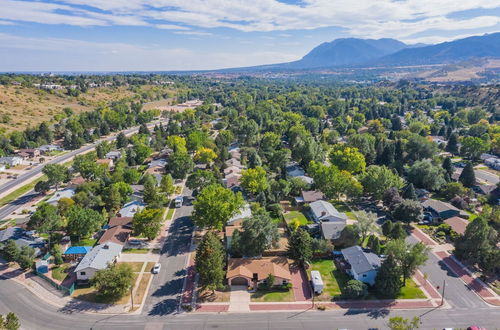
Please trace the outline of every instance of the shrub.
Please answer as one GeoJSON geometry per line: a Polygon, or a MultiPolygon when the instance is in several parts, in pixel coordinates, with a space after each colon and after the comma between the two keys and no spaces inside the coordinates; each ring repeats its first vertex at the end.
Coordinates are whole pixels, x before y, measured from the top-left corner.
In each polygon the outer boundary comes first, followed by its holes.
{"type": "Polygon", "coordinates": [[[361,298],[365,297],[368,293],[368,289],[366,284],[358,280],[353,279],[348,282],[343,291],[344,295],[350,298],[361,298]]]}

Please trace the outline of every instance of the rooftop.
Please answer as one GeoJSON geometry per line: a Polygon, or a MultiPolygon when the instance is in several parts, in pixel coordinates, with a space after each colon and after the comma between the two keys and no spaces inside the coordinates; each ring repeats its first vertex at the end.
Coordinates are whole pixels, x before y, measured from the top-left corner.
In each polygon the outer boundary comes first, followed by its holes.
{"type": "Polygon", "coordinates": [[[107,267],[109,263],[113,262],[116,257],[121,253],[123,246],[119,244],[108,242],[108,243],[100,245],[95,246],[92,250],[85,255],[76,268],[75,272],[88,268],[93,268],[98,270],[103,269],[107,267]]]}
{"type": "Polygon", "coordinates": [[[316,217],[321,220],[321,219],[326,217],[331,216],[337,217],[342,219],[347,220],[347,216],[345,213],[341,213],[330,203],[326,201],[320,200],[310,203],[310,206],[311,210],[316,217]]]}
{"type": "Polygon", "coordinates": [[[254,259],[234,258],[229,258],[228,263],[226,278],[230,278],[238,276],[244,276],[248,278],[252,278],[255,273],[259,281],[266,279],[270,274],[283,279],[291,280],[291,276],[289,268],[289,264],[287,258],[283,257],[273,257],[269,258],[254,259]]]}
{"type": "Polygon", "coordinates": [[[340,250],[347,262],[350,264],[352,269],[358,274],[365,273],[379,268],[381,264],[380,258],[376,254],[369,252],[364,252],[360,246],[353,246],[348,248],[340,250]]]}

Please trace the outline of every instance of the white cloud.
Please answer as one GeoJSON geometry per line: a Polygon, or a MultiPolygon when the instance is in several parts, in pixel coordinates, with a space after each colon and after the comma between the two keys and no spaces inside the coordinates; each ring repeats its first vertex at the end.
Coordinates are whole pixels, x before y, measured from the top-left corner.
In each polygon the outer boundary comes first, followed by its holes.
{"type": "Polygon", "coordinates": [[[213,35],[212,33],[203,31],[176,31],[175,34],[189,35],[198,36],[209,36],[213,35]]]}
{"type": "Polygon", "coordinates": [[[0,18],[49,24],[68,24],[84,26],[95,25],[149,25],[160,29],[185,30],[189,27],[208,28],[229,28],[247,32],[257,31],[262,32],[304,29],[314,29],[333,26],[345,29],[346,33],[354,36],[389,37],[408,38],[414,34],[432,30],[474,29],[494,26],[500,19],[496,16],[483,16],[466,19],[454,19],[446,18],[450,13],[475,9],[488,9],[500,7],[498,0],[408,0],[404,1],[384,0],[303,0],[300,5],[288,4],[275,0],[107,0],[60,0],[57,4],[45,2],[49,0],[33,1],[0,0],[0,18]],[[81,5],[89,6],[94,10],[83,10],[81,5]]]}

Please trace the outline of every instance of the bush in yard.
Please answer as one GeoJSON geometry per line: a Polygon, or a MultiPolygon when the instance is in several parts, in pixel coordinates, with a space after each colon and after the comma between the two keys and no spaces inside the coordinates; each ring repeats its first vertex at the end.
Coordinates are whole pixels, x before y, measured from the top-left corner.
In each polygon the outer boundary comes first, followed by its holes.
{"type": "Polygon", "coordinates": [[[11,330],[16,330],[20,328],[20,323],[18,318],[14,313],[10,312],[6,315],[5,319],[4,316],[0,314],[0,329],[11,330]]]}
{"type": "Polygon", "coordinates": [[[362,298],[368,295],[368,288],[366,284],[358,280],[353,279],[348,282],[347,283],[343,291],[344,295],[349,298],[362,298]]]}
{"type": "Polygon", "coordinates": [[[266,279],[265,286],[265,287],[267,290],[271,290],[274,285],[275,277],[273,274],[269,274],[266,279]]]}
{"type": "Polygon", "coordinates": [[[54,263],[57,265],[61,265],[63,262],[62,253],[61,248],[59,244],[55,244],[52,249],[52,254],[54,257],[54,263]]]}
{"type": "Polygon", "coordinates": [[[460,209],[466,209],[468,206],[467,202],[461,197],[457,196],[450,200],[450,203],[454,206],[460,209]]]}

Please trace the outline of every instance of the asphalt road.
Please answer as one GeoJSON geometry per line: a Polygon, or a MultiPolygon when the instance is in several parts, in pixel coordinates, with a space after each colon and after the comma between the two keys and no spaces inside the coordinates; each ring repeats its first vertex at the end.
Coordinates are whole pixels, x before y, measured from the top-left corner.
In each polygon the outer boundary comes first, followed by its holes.
{"type": "MultiPolygon", "coordinates": [[[[187,197],[185,197],[183,206],[175,211],[174,218],[171,225],[166,239],[161,251],[160,262],[162,266],[159,274],[155,275],[148,293],[143,311],[143,315],[156,316],[163,316],[173,314],[178,311],[184,280],[187,274],[186,265],[187,261],[187,257],[185,253],[189,251],[193,229],[193,225],[189,217],[193,208],[190,204],[187,197]]],[[[191,196],[191,191],[185,187],[182,196],[191,196]]]]}
{"type": "MultiPolygon", "coordinates": [[[[428,279],[434,287],[440,286],[439,292],[442,293],[443,284],[444,280],[446,282],[445,291],[445,298],[451,307],[465,311],[475,310],[477,308],[488,308],[488,305],[484,301],[465,285],[465,283],[446,267],[444,263],[437,258],[433,253],[429,252],[428,255],[429,258],[424,266],[419,269],[428,275],[428,279]]],[[[416,238],[409,236],[406,240],[412,244],[419,242],[416,238]]],[[[497,310],[500,316],[500,309],[497,310]]]]}
{"type": "MultiPolygon", "coordinates": [[[[115,135],[107,137],[94,143],[84,146],[79,149],[71,151],[46,163],[38,165],[31,170],[18,176],[17,178],[4,184],[0,186],[0,194],[4,193],[13,188],[21,185],[27,181],[31,179],[42,172],[43,167],[48,164],[62,163],[70,159],[75,156],[86,152],[95,148],[98,143],[104,141],[111,141],[116,139],[117,133],[115,135]]],[[[128,135],[137,132],[139,129],[139,127],[134,127],[123,131],[124,134],[128,135]]],[[[152,127],[161,121],[155,121],[147,125],[148,127],[152,127]]]]}
{"type": "Polygon", "coordinates": [[[371,310],[345,310],[325,311],[260,313],[232,314],[198,314],[194,313],[152,317],[147,315],[106,315],[67,313],[58,310],[54,307],[41,301],[22,286],[12,281],[0,280],[0,314],[5,314],[12,310],[20,319],[23,329],[57,330],[104,329],[256,329],[333,329],[337,328],[354,329],[387,329],[386,323],[389,317],[396,315],[407,317],[420,316],[422,321],[420,329],[442,329],[446,327],[465,328],[471,325],[477,325],[491,329],[497,328],[500,323],[500,314],[499,309],[486,308],[478,308],[465,310],[459,309],[424,309],[407,311],[371,310]]]}

